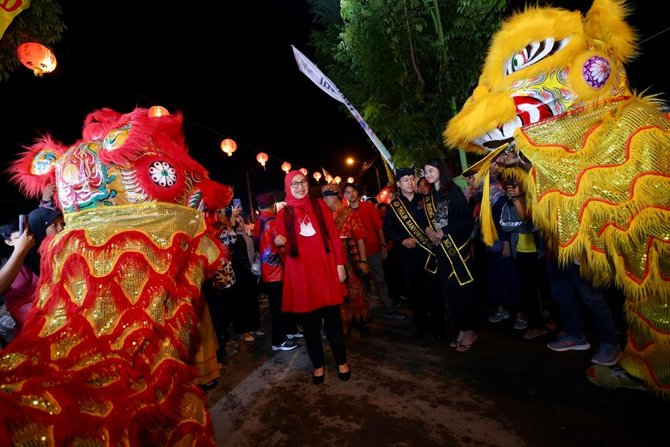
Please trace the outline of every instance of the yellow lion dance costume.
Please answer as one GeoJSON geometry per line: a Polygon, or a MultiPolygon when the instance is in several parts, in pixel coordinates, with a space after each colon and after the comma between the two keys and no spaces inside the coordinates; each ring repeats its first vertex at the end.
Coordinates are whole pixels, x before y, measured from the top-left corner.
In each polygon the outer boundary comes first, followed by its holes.
{"type": "Polygon", "coordinates": [[[21,333],[0,354],[0,445],[47,446],[211,446],[215,444],[205,396],[195,383],[194,357],[201,311],[200,288],[203,279],[218,269],[227,252],[207,230],[203,209],[223,208],[231,198],[231,188],[211,181],[206,170],[188,155],[181,128],[181,114],[152,117],[146,109],[139,108],[125,115],[105,108],[87,115],[81,140],[68,147],[45,137],[26,150],[12,167],[13,178],[28,196],[37,196],[46,184],[56,184],[58,204],[64,214],[67,229],[43,242],[41,271],[35,304],[21,333]]]}
{"type": "MultiPolygon", "coordinates": [[[[462,109],[447,125],[444,135],[446,144],[478,153],[524,181],[535,224],[551,238],[561,265],[579,261],[581,274],[599,286],[614,284],[626,294],[625,312],[629,325],[625,352],[620,364],[630,376],[640,379],[651,389],[666,397],[670,397],[670,118],[660,110],[662,105],[656,98],[640,96],[630,92],[624,66],[635,56],[636,36],[625,20],[629,8],[622,0],[595,0],[586,15],[558,8],[530,6],[508,19],[493,38],[478,85],[462,109]]],[[[633,386],[603,367],[595,366],[586,371],[590,381],[606,386],[633,386]]]]}

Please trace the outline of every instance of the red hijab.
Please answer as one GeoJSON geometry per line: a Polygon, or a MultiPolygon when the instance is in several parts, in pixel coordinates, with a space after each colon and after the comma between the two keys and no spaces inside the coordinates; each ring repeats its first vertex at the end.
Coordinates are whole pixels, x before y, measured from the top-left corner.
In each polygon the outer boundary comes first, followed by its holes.
{"type": "Polygon", "coordinates": [[[295,227],[295,217],[291,207],[299,209],[305,214],[311,208],[317,218],[318,226],[325,247],[326,253],[330,252],[328,241],[329,237],[328,228],[325,222],[323,212],[317,200],[311,197],[308,192],[303,198],[299,199],[294,196],[290,185],[294,178],[298,174],[303,174],[298,170],[293,170],[286,174],[284,181],[286,196],[285,200],[288,206],[286,208],[286,230],[290,248],[290,257],[296,257],[298,253],[296,232],[295,227]]]}
{"type": "Polygon", "coordinates": [[[292,189],[290,185],[294,177],[298,174],[303,174],[298,170],[292,170],[285,176],[284,183],[286,195],[285,201],[289,205],[299,209],[304,212],[307,212],[308,207],[310,203],[309,197],[310,199],[309,193],[304,197],[300,199],[296,198],[293,194],[292,189]]]}

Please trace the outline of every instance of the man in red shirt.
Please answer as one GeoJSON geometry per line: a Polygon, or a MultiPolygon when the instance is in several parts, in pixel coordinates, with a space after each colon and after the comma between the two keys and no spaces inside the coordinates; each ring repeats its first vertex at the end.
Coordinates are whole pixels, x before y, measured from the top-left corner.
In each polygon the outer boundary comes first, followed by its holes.
{"type": "Polygon", "coordinates": [[[343,190],[343,194],[348,202],[348,206],[358,214],[366,230],[367,235],[365,242],[368,263],[369,269],[376,284],[380,299],[384,308],[384,316],[389,319],[402,320],[406,318],[402,313],[397,312],[394,308],[393,302],[390,297],[388,288],[384,274],[383,261],[388,255],[385,237],[382,229],[382,225],[377,208],[374,204],[361,201],[357,186],[348,183],[343,190]]]}

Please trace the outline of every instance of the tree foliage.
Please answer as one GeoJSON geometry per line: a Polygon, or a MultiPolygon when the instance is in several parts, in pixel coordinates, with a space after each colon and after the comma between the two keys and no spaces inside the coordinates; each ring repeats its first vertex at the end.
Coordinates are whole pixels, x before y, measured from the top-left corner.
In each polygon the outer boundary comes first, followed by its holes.
{"type": "Polygon", "coordinates": [[[15,17],[0,40],[0,81],[7,80],[12,72],[21,65],[17,55],[17,49],[20,44],[33,41],[49,46],[59,42],[62,34],[66,28],[61,19],[62,10],[60,5],[55,0],[32,0],[30,6],[15,17]]]}
{"type": "MultiPolygon", "coordinates": [[[[432,156],[445,156],[442,134],[445,124],[458,110],[476,85],[478,77],[492,33],[499,27],[501,16],[509,2],[504,0],[310,0],[310,8],[315,17],[316,26],[311,35],[311,42],[315,50],[316,62],[361,113],[365,120],[385,144],[391,153],[396,166],[419,163],[432,156]]],[[[450,151],[446,158],[454,158],[454,151],[450,151]]]]}

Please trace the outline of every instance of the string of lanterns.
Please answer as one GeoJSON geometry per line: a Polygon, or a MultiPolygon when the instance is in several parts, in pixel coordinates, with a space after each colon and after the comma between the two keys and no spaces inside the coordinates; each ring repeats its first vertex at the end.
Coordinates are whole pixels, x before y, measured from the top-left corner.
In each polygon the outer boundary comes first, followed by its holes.
{"type": "MultiPolygon", "coordinates": [[[[34,42],[25,42],[17,47],[17,55],[21,63],[26,67],[32,70],[35,76],[41,77],[45,73],[50,73],[54,71],[57,65],[57,61],[55,56],[51,50],[42,44],[34,42]]],[[[220,144],[220,149],[230,157],[237,149],[237,144],[232,138],[224,138],[220,144]]],[[[149,117],[158,117],[170,115],[170,112],[164,107],[159,105],[155,105],[149,108],[148,113],[149,117]]],[[[264,152],[259,152],[256,157],[257,162],[265,169],[269,156],[264,152]]],[[[328,183],[334,182],[339,185],[342,180],[340,176],[333,177],[324,170],[324,180],[328,183]]],[[[287,175],[293,166],[288,161],[284,161],[280,167],[287,175]]],[[[313,174],[313,178],[319,183],[322,177],[322,173],[316,170],[313,174]]],[[[300,168],[300,172],[307,178],[308,170],[305,168],[300,168]]],[[[352,184],[355,181],[353,177],[348,177],[347,182],[352,184]]]]}
{"type": "MultiPolygon", "coordinates": [[[[225,138],[221,141],[220,146],[221,150],[230,157],[236,152],[238,145],[232,138],[225,138]]],[[[318,184],[322,178],[328,183],[335,183],[339,185],[342,181],[342,177],[338,176],[333,177],[325,171],[323,175],[320,171],[316,171],[311,175],[318,184]]],[[[148,115],[151,117],[158,117],[170,115],[170,113],[165,107],[158,105],[153,105],[148,110],[148,115]]],[[[256,156],[256,160],[265,170],[266,164],[270,158],[268,154],[264,152],[259,152],[256,156]]],[[[291,170],[292,166],[288,161],[284,161],[281,165],[281,170],[287,173],[291,170]]],[[[303,167],[298,170],[307,178],[309,171],[303,167]]],[[[354,183],[355,181],[354,177],[347,177],[347,183],[354,183]]]]}

